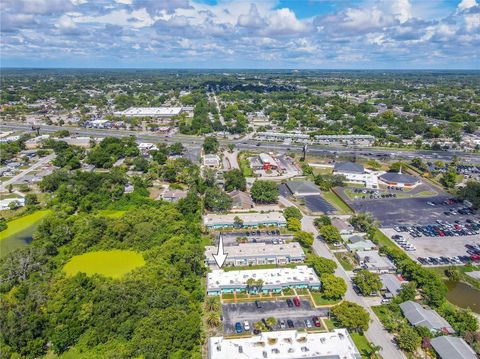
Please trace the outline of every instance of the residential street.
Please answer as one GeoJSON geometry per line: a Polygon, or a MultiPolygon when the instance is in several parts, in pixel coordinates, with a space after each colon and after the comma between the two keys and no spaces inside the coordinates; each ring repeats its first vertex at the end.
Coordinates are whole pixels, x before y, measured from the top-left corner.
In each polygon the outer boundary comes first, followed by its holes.
{"type": "MultiPolygon", "coordinates": [[[[347,272],[343,268],[334,255],[330,251],[325,243],[317,239],[319,234],[314,224],[314,219],[317,217],[303,215],[302,222],[302,230],[313,233],[315,238],[314,243],[312,247],[315,253],[319,256],[334,260],[337,264],[335,275],[344,279],[347,284],[347,291],[345,297],[346,300],[359,304],[367,310],[370,314],[371,319],[368,330],[365,334],[369,341],[382,347],[381,354],[385,359],[402,359],[406,358],[403,353],[396,346],[392,341],[393,337],[385,330],[379,320],[366,302],[365,298],[356,294],[353,289],[351,279],[347,272]]],[[[294,206],[294,203],[283,197],[279,197],[280,203],[281,203],[287,206],[294,206]]]]}
{"type": "Polygon", "coordinates": [[[24,176],[37,169],[41,167],[49,162],[54,159],[55,155],[56,154],[51,154],[47,156],[39,159],[38,162],[26,169],[21,171],[20,173],[14,176],[8,180],[1,183],[0,186],[0,191],[2,191],[6,190],[9,184],[14,183],[19,180],[23,178],[24,176]]]}

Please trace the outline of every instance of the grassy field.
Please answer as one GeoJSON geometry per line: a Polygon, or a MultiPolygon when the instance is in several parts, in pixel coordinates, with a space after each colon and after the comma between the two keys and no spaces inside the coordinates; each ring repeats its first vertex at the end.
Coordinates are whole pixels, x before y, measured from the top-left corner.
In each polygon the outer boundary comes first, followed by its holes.
{"type": "Polygon", "coordinates": [[[100,216],[111,218],[119,218],[123,216],[126,212],[127,211],[119,210],[100,210],[99,213],[100,216]]]}
{"type": "Polygon", "coordinates": [[[362,358],[372,358],[372,346],[364,335],[358,333],[352,332],[350,334],[356,346],[361,354],[362,358]]]}
{"type": "Polygon", "coordinates": [[[143,256],[141,254],[134,251],[122,250],[110,250],[108,251],[100,251],[85,253],[85,254],[73,257],[64,267],[63,270],[67,275],[72,276],[80,272],[86,273],[88,275],[99,274],[113,278],[120,278],[129,272],[136,268],[143,266],[145,263],[143,256]]]}
{"type": "Polygon", "coordinates": [[[333,205],[336,208],[343,214],[350,214],[352,213],[351,209],[333,192],[331,191],[329,192],[322,192],[322,194],[323,198],[333,205]]]}
{"type": "Polygon", "coordinates": [[[50,210],[41,210],[30,214],[7,222],[8,228],[0,233],[0,241],[5,239],[21,232],[27,229],[41,220],[51,212],[50,210]]]}
{"type": "Polygon", "coordinates": [[[322,295],[322,293],[316,292],[311,292],[311,294],[314,300],[316,306],[317,305],[334,305],[340,302],[340,300],[333,300],[325,298],[322,295]]]}
{"type": "Polygon", "coordinates": [[[337,252],[333,254],[335,255],[335,256],[342,266],[346,271],[350,271],[354,269],[354,267],[350,261],[347,259],[343,257],[348,256],[348,253],[344,252],[337,252]]]}
{"type": "Polygon", "coordinates": [[[378,229],[376,229],[373,239],[375,243],[377,243],[381,246],[383,247],[398,248],[385,234],[378,229]]]}

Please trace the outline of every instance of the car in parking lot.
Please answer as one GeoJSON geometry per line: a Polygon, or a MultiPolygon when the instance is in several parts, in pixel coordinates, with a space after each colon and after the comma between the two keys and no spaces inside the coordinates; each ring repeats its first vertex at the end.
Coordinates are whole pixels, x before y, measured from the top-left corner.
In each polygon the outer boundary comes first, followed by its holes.
{"type": "Polygon", "coordinates": [[[247,331],[245,332],[250,331],[250,325],[248,321],[244,321],[244,330],[247,331]]]}
{"type": "Polygon", "coordinates": [[[300,307],[301,305],[301,303],[298,297],[294,297],[293,300],[294,304],[296,307],[300,307]]]}
{"type": "Polygon", "coordinates": [[[289,299],[286,300],[286,302],[288,306],[289,307],[293,307],[294,305],[293,301],[289,298],[289,299]]]}
{"type": "Polygon", "coordinates": [[[285,329],[286,327],[285,322],[284,320],[280,320],[279,323],[281,329],[285,329]]]}
{"type": "Polygon", "coordinates": [[[294,324],[292,320],[290,319],[288,319],[287,322],[288,328],[294,328],[294,324]]]}
{"type": "Polygon", "coordinates": [[[260,303],[257,299],[255,302],[256,309],[257,308],[258,309],[262,308],[261,301],[260,303]]]}
{"type": "Polygon", "coordinates": [[[316,327],[321,327],[321,323],[318,317],[316,316],[315,315],[312,319],[313,323],[315,326],[316,327]]]}
{"type": "Polygon", "coordinates": [[[311,328],[313,327],[312,323],[309,319],[305,319],[304,321],[306,329],[307,328],[311,328]]]}
{"type": "Polygon", "coordinates": [[[240,322],[236,322],[235,325],[235,329],[236,333],[242,333],[243,331],[243,330],[242,326],[240,322]]]}

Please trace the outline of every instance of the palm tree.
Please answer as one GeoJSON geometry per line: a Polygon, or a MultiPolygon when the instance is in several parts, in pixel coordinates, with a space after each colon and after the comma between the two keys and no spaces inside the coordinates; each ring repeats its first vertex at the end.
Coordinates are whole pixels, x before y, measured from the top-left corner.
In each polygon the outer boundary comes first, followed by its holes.
{"type": "Polygon", "coordinates": [[[221,324],[220,319],[217,313],[213,312],[209,312],[206,318],[207,323],[210,327],[215,328],[219,326],[221,324]]]}
{"type": "Polygon", "coordinates": [[[219,302],[217,297],[207,297],[207,299],[205,305],[207,311],[212,312],[218,312],[220,308],[219,302]]]}
{"type": "Polygon", "coordinates": [[[373,345],[372,343],[369,357],[370,359],[374,359],[378,358],[378,355],[383,348],[379,345],[373,345]]]}

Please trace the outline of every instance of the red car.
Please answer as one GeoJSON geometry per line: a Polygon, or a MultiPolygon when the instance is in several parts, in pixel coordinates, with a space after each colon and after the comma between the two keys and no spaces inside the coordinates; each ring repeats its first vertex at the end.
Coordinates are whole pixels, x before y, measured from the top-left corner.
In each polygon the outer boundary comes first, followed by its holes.
{"type": "Polygon", "coordinates": [[[293,298],[293,301],[296,307],[300,307],[301,304],[299,299],[300,298],[297,297],[293,298]]]}
{"type": "Polygon", "coordinates": [[[473,254],[475,255],[471,255],[470,257],[472,261],[480,261],[480,255],[478,254],[473,254]]]}
{"type": "Polygon", "coordinates": [[[315,315],[312,319],[313,323],[314,323],[315,327],[321,327],[321,323],[318,317],[316,316],[315,315]]]}

